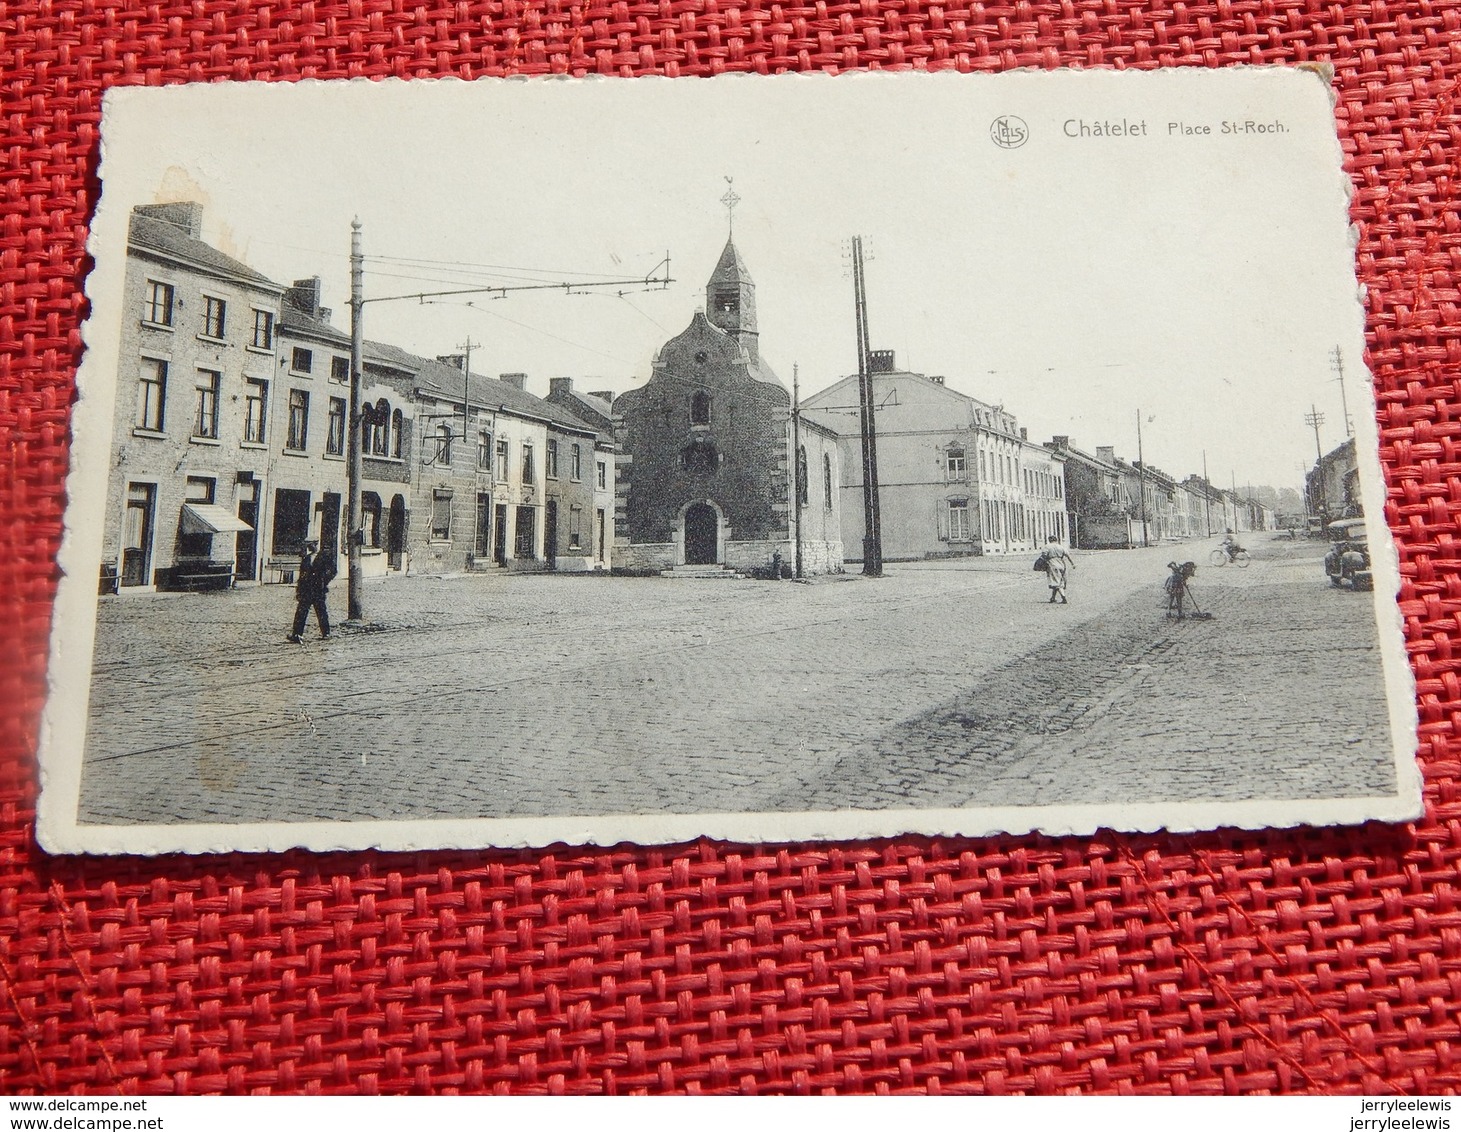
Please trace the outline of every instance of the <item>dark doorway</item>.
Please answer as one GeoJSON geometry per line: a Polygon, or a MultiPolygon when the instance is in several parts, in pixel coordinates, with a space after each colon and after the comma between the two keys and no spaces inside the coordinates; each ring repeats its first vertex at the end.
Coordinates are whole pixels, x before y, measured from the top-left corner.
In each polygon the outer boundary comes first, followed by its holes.
{"type": "Polygon", "coordinates": [[[533,560],[535,556],[535,509],[530,506],[517,506],[516,511],[514,537],[514,557],[519,560],[533,560]]]}
{"type": "Polygon", "coordinates": [[[241,580],[254,580],[257,576],[257,532],[259,483],[255,480],[238,485],[237,517],[253,529],[238,532],[236,536],[235,565],[236,579],[241,580]]]}
{"type": "Polygon", "coordinates": [[[141,586],[147,584],[152,551],[156,485],[131,483],[128,487],[124,532],[124,542],[119,580],[121,586],[141,586]]]}
{"type": "Polygon", "coordinates": [[[389,510],[387,533],[388,568],[399,571],[404,568],[407,523],[405,503],[403,497],[397,493],[392,499],[389,510]]]}
{"type": "Polygon", "coordinates": [[[545,537],[544,558],[549,569],[555,568],[558,551],[558,506],[556,500],[548,500],[545,506],[545,537]]]}
{"type": "Polygon", "coordinates": [[[712,507],[702,502],[689,507],[685,513],[684,534],[685,558],[686,564],[693,565],[714,564],[718,562],[718,516],[712,507]]]}
{"type": "Polygon", "coordinates": [[[493,544],[493,559],[500,566],[505,566],[507,559],[507,505],[500,504],[495,507],[495,524],[493,544]]]}
{"type": "Polygon", "coordinates": [[[321,504],[320,549],[337,553],[340,549],[339,537],[340,533],[341,496],[336,493],[324,493],[321,504]]]}
{"type": "Polygon", "coordinates": [[[478,493],[476,497],[476,534],[474,556],[477,560],[485,561],[490,555],[492,544],[492,502],[490,493],[478,493]]]}

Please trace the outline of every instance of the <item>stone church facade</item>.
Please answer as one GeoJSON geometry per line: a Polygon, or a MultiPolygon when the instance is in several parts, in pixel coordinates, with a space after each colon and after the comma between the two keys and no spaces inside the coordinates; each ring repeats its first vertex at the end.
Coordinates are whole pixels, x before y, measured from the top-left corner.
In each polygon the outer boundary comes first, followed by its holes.
{"type": "Polygon", "coordinates": [[[706,313],[697,312],[685,330],[661,347],[647,383],[618,397],[613,406],[618,459],[615,566],[640,571],[692,567],[764,568],[778,552],[788,568],[796,562],[799,541],[804,573],[838,572],[843,567],[838,488],[841,481],[837,438],[823,426],[804,421],[798,431],[799,449],[793,452],[792,396],[759,354],[754,283],[732,241],[728,241],[706,288],[706,313]]]}

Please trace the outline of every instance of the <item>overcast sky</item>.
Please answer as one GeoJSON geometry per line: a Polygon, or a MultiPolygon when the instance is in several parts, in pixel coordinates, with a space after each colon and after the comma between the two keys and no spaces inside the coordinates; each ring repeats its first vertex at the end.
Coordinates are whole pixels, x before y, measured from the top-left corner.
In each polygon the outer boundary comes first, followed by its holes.
{"type": "Polygon", "coordinates": [[[172,198],[203,201],[206,239],[280,282],[319,273],[337,325],[346,330],[350,218],[363,221],[369,297],[481,284],[646,276],[668,251],[675,283],[662,289],[369,304],[366,335],[432,356],[473,340],[479,372],[525,371],[540,395],[551,376],[574,376],[581,388],[625,390],[645,380],[656,349],[692,317],[727,234],[726,176],[735,177],[735,240],[756,282],[763,355],[789,385],[795,364],[809,393],[856,369],[848,237],[866,237],[871,346],[896,350],[900,366],[946,377],[952,387],[1008,408],[1037,440],[1062,432],[1088,450],[1107,443],[1134,459],[1139,411],[1147,460],[1180,478],[1207,463],[1213,481],[1297,486],[1316,446],[1303,417],[1313,403],[1325,416],[1324,449],[1344,439],[1330,351],[1344,347],[1351,418],[1371,416],[1342,182],[1326,93],[1318,78],[1261,71],[872,76],[451,83],[253,84],[111,91],[104,137],[102,245],[132,204],[172,198]],[[993,145],[989,127],[1001,114],[1020,117],[1029,141],[1014,150],[993,145]],[[1146,135],[1068,138],[1082,122],[1146,123],[1146,135]],[[1288,132],[1221,135],[1222,121],[1283,122],[1288,132]],[[1169,130],[1175,121],[1211,128],[1207,136],[1169,130]]]}

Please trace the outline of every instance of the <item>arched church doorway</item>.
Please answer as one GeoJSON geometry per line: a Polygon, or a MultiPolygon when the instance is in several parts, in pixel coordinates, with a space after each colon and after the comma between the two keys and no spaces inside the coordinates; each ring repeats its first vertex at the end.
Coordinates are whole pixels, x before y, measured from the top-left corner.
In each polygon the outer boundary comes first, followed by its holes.
{"type": "Polygon", "coordinates": [[[718,517],[714,508],[704,503],[696,503],[686,509],[684,521],[684,536],[685,562],[689,565],[707,565],[718,563],[718,517]]]}

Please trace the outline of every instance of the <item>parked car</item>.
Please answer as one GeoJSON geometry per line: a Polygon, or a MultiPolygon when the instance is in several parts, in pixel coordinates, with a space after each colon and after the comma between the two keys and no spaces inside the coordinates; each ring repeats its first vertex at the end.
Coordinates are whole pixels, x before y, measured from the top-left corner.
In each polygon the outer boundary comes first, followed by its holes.
{"type": "Polygon", "coordinates": [[[1332,586],[1341,587],[1347,584],[1353,591],[1373,590],[1373,579],[1370,556],[1366,538],[1365,520],[1361,517],[1332,522],[1327,531],[1333,547],[1324,558],[1324,568],[1332,586]]]}

